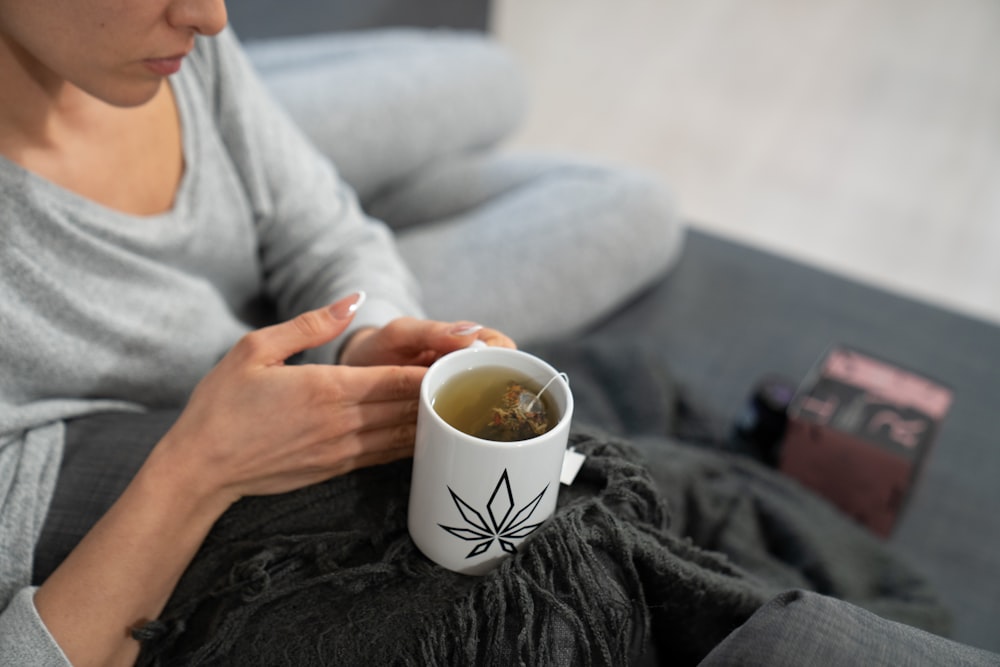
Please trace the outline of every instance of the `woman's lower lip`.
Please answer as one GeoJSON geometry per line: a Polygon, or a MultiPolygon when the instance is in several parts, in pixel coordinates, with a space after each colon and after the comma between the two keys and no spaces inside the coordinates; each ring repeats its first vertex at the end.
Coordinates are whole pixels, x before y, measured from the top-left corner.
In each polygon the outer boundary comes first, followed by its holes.
{"type": "Polygon", "coordinates": [[[165,58],[147,59],[143,61],[147,68],[158,75],[167,76],[174,74],[180,70],[183,59],[183,57],[174,57],[172,58],[165,58]]]}

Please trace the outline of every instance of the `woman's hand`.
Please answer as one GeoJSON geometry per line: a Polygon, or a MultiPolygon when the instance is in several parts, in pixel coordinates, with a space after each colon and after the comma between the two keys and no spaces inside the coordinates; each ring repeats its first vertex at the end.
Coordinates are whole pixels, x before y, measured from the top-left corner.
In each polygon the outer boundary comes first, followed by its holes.
{"type": "Polygon", "coordinates": [[[34,603],[41,618],[73,665],[132,665],[140,647],[126,632],[157,616],[216,519],[238,498],[294,490],[358,468],[389,462],[412,455],[420,383],[430,360],[478,340],[511,348],[514,343],[498,332],[465,323],[452,324],[406,319],[395,320],[383,329],[359,331],[345,351],[346,362],[365,366],[325,365],[285,365],[285,360],[298,352],[330,342],[347,328],[362,295],[353,295],[330,306],[246,335],[198,384],[181,416],[155,448],[125,492],[35,594],[34,603]]]}
{"type": "Polygon", "coordinates": [[[443,322],[400,317],[380,329],[365,329],[357,332],[344,346],[340,359],[342,364],[354,366],[370,366],[383,364],[409,366],[428,366],[445,354],[468,346],[478,340],[490,346],[516,348],[515,342],[499,331],[468,322],[443,322]]]}
{"type": "Polygon", "coordinates": [[[419,386],[426,369],[418,366],[388,365],[361,368],[329,365],[286,365],[284,360],[300,351],[325,344],[341,333],[348,325],[361,295],[354,295],[327,308],[305,313],[287,322],[246,334],[196,388],[185,410],[151,455],[151,462],[169,461],[168,469],[185,476],[192,491],[210,497],[219,493],[227,504],[247,495],[264,495],[290,491],[362,467],[385,463],[412,455],[419,386]]]}

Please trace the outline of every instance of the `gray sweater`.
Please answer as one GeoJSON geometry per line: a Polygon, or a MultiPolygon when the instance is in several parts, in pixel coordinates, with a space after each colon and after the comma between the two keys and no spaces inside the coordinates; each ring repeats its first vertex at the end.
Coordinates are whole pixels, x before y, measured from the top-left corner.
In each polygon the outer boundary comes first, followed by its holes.
{"type": "MultiPolygon", "coordinates": [[[[421,315],[415,282],[400,260],[387,228],[363,215],[352,192],[267,96],[230,31],[202,40],[172,82],[180,111],[186,169],[172,211],[149,217],[128,216],[81,198],[0,157],[0,610],[0,664],[69,664],[37,616],[30,586],[32,555],[56,481],[63,444],[63,421],[70,417],[108,410],[135,410],[183,403],[195,384],[242,334],[258,324],[261,299],[273,303],[281,320],[329,302],[361,288],[369,297],[352,326],[381,325],[399,315],[421,315]]],[[[332,362],[334,345],[307,353],[307,361],[332,362]]]]}

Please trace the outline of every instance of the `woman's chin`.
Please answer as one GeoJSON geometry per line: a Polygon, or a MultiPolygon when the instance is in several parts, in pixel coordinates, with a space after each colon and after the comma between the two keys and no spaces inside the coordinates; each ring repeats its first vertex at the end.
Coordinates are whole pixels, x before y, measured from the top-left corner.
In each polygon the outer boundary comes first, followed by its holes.
{"type": "Polygon", "coordinates": [[[160,90],[165,78],[152,78],[144,81],[133,81],[122,85],[99,90],[88,91],[92,95],[112,106],[126,108],[142,106],[154,99],[160,90]]]}

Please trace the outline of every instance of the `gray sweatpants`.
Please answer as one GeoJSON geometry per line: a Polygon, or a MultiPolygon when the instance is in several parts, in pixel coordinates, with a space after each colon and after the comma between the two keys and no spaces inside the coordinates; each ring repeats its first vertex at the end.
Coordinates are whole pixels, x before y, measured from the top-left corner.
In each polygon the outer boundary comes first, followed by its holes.
{"type": "Polygon", "coordinates": [[[400,250],[421,283],[429,316],[445,320],[469,319],[501,329],[521,344],[570,334],[602,318],[670,268],[681,246],[681,226],[664,185],[637,171],[564,157],[514,154],[501,146],[521,119],[526,104],[516,64],[503,49],[479,33],[398,29],[277,39],[246,44],[247,50],[270,90],[358,193],[366,212],[396,228],[400,250]]]}

